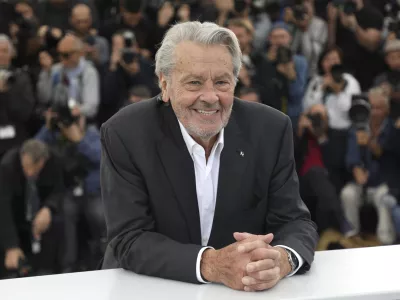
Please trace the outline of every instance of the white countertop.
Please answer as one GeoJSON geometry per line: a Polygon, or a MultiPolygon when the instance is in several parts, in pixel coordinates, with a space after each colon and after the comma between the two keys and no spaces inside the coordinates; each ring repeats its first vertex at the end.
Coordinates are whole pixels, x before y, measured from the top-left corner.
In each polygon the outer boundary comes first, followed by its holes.
{"type": "Polygon", "coordinates": [[[382,247],[316,252],[315,261],[310,272],[306,274],[284,279],[275,287],[269,291],[250,293],[231,290],[221,285],[211,284],[202,285],[190,284],[142,276],[120,269],[76,273],[7,280],[0,280],[0,300],[7,300],[131,300],[144,299],[148,300],[163,299],[186,300],[245,300],[249,299],[288,300],[343,299],[388,300],[400,300],[400,246],[388,246],[382,247]]]}

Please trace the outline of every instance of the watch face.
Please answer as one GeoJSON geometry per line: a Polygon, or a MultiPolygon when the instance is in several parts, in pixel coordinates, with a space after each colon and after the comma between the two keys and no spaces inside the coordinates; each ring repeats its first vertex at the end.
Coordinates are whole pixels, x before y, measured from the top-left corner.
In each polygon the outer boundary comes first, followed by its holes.
{"type": "Polygon", "coordinates": [[[299,262],[296,255],[294,255],[291,251],[290,254],[293,262],[295,266],[295,268],[297,268],[299,264],[299,262]]]}

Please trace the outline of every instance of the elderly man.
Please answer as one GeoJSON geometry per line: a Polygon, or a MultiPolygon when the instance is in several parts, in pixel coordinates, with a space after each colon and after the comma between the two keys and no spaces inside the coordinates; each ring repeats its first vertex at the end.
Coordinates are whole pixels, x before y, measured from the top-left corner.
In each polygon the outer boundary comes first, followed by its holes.
{"type": "Polygon", "coordinates": [[[38,95],[38,99],[41,104],[45,106],[51,106],[54,101],[53,97],[55,89],[62,85],[68,87],[68,95],[70,99],[74,99],[79,104],[81,113],[89,120],[93,120],[96,116],[99,103],[99,77],[97,71],[93,65],[83,57],[83,44],[80,39],[72,35],[68,35],[59,42],[57,49],[61,62],[54,65],[51,64],[51,59],[47,53],[43,52],[40,55],[40,61],[42,68],[37,85],[38,95]]]}
{"type": "Polygon", "coordinates": [[[14,50],[11,40],[5,35],[0,33],[0,159],[6,151],[13,147],[21,144],[28,136],[28,129],[26,124],[31,116],[34,104],[34,99],[32,89],[32,84],[29,75],[20,69],[14,68],[11,64],[12,58],[14,54],[14,50]]]}
{"type": "Polygon", "coordinates": [[[109,56],[110,55],[108,43],[106,39],[100,36],[94,34],[92,13],[90,7],[85,4],[77,4],[72,8],[70,22],[71,26],[78,37],[82,39],[85,44],[85,55],[88,60],[92,61],[95,65],[100,66],[108,62],[109,56]]]}
{"type": "Polygon", "coordinates": [[[110,243],[103,262],[103,268],[121,267],[138,273],[194,283],[217,282],[238,290],[252,291],[270,289],[284,277],[310,270],[318,234],[308,212],[300,197],[293,153],[293,140],[290,119],[279,112],[261,104],[234,99],[234,88],[241,66],[241,53],[238,41],[233,32],[212,23],[186,22],[174,26],[168,31],[156,56],[156,71],[162,92],[158,97],[129,106],[123,109],[103,125],[101,135],[103,149],[101,173],[103,199],[110,243]]]}

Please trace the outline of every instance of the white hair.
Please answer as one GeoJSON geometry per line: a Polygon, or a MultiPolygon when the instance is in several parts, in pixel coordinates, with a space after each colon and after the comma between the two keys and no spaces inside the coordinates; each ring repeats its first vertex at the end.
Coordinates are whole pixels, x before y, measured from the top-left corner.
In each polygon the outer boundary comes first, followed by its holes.
{"type": "Polygon", "coordinates": [[[185,41],[193,42],[205,45],[223,45],[227,47],[232,57],[233,71],[235,78],[237,78],[242,64],[242,53],[236,35],[229,29],[221,27],[214,23],[208,22],[201,23],[201,22],[196,21],[194,22],[186,22],[177,24],[171,27],[167,32],[155,57],[155,72],[158,77],[162,74],[168,78],[171,74],[171,72],[175,65],[175,49],[178,44],[185,41]]]}
{"type": "Polygon", "coordinates": [[[9,49],[9,53],[12,57],[14,55],[15,51],[13,44],[10,38],[5,34],[0,34],[0,43],[5,42],[8,44],[9,49]]]}

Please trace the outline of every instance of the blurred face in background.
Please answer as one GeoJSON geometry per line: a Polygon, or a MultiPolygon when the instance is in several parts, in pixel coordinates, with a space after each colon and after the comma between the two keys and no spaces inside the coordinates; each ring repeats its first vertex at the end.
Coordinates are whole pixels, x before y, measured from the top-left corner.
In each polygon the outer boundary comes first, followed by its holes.
{"type": "Polygon", "coordinates": [[[0,67],[7,67],[10,65],[12,57],[11,52],[11,48],[8,42],[6,41],[0,41],[0,67]]]}
{"type": "Polygon", "coordinates": [[[292,39],[290,34],[287,30],[279,28],[275,29],[270,33],[269,39],[271,47],[276,49],[277,48],[280,46],[289,47],[292,39]]]}
{"type": "Polygon", "coordinates": [[[389,52],[386,56],[386,62],[391,70],[394,71],[400,71],[400,51],[391,51],[393,52],[389,52]]]}
{"type": "Polygon", "coordinates": [[[15,11],[22,15],[24,18],[25,19],[32,19],[34,15],[32,7],[29,4],[21,2],[15,5],[15,11]]]}
{"type": "Polygon", "coordinates": [[[335,50],[333,50],[326,54],[322,61],[322,67],[324,74],[328,74],[330,73],[333,66],[339,64],[341,64],[341,59],[339,53],[335,50]]]}
{"type": "Polygon", "coordinates": [[[175,51],[176,63],[168,79],[161,74],[162,93],[164,102],[170,102],[177,117],[192,137],[199,142],[208,142],[218,134],[228,123],[232,108],[234,96],[235,80],[233,70],[233,66],[232,57],[227,47],[220,45],[213,45],[207,46],[189,42],[182,42],[176,47],[175,51]]]}
{"type": "Polygon", "coordinates": [[[250,50],[251,45],[253,38],[252,39],[252,34],[246,30],[247,29],[242,26],[229,26],[229,29],[234,32],[239,42],[242,52],[246,52],[250,50]]]}
{"type": "Polygon", "coordinates": [[[83,4],[79,4],[74,7],[71,14],[71,19],[70,21],[71,25],[74,29],[74,30],[80,34],[88,34],[92,26],[92,20],[91,11],[89,7],[87,5],[83,4]]]}
{"type": "Polygon", "coordinates": [[[61,62],[64,68],[69,69],[73,69],[77,67],[79,63],[83,53],[78,44],[79,40],[76,37],[72,36],[67,36],[63,39],[62,39],[58,45],[58,52],[60,59],[61,62]]]}
{"type": "Polygon", "coordinates": [[[388,103],[383,95],[379,94],[371,94],[369,97],[371,108],[371,121],[374,122],[380,122],[384,120],[387,116],[389,112],[389,108],[388,103]]]}
{"type": "Polygon", "coordinates": [[[29,154],[24,154],[22,155],[21,156],[21,163],[24,174],[26,178],[37,178],[43,168],[45,164],[45,160],[43,159],[39,160],[38,162],[34,162],[32,158],[29,154]]]}

